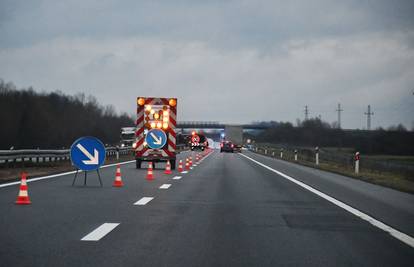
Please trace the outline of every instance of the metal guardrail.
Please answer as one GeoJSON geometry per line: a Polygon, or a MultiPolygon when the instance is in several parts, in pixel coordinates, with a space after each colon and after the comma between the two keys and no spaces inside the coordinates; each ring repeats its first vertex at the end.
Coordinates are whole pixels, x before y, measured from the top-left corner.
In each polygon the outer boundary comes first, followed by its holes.
{"type": "MultiPolygon", "coordinates": [[[[17,163],[23,163],[27,162],[36,163],[66,161],[70,160],[70,149],[53,150],[27,149],[21,150],[0,150],[0,165],[14,165],[17,163]]],[[[106,156],[111,157],[116,156],[117,150],[119,151],[119,155],[126,155],[134,153],[132,147],[106,147],[106,156]]],[[[184,144],[177,144],[177,152],[179,152],[188,149],[188,146],[184,144]]]]}
{"type": "MultiPolygon", "coordinates": [[[[12,163],[29,161],[37,163],[39,162],[43,162],[62,161],[70,159],[70,149],[56,150],[51,150],[29,149],[25,149],[23,150],[0,150],[0,163],[5,164],[12,163]]],[[[106,156],[115,156],[117,152],[117,147],[106,147],[106,156]]],[[[132,152],[131,147],[124,147],[119,149],[119,155],[126,155],[132,152]]]]}

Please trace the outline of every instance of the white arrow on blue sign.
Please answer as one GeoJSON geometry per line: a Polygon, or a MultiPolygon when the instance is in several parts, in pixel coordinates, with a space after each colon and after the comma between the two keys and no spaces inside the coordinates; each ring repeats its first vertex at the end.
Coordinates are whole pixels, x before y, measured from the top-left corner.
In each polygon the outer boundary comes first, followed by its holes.
{"type": "Polygon", "coordinates": [[[85,171],[89,171],[98,169],[105,161],[106,151],[104,146],[102,142],[98,139],[94,137],[82,137],[77,140],[72,144],[70,152],[71,160],[74,165],[79,169],[85,171]]]}
{"type": "Polygon", "coordinates": [[[148,132],[145,139],[145,140],[149,147],[153,149],[159,149],[165,146],[165,145],[167,141],[167,137],[164,131],[163,131],[159,129],[153,129],[149,131],[148,132]]]}

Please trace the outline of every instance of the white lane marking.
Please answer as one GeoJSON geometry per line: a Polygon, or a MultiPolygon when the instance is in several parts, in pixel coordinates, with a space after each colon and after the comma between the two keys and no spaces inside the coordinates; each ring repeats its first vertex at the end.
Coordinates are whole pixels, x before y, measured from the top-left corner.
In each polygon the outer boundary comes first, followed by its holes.
{"type": "Polygon", "coordinates": [[[374,226],[388,233],[392,236],[406,244],[414,248],[414,238],[404,233],[399,231],[380,221],[372,217],[367,214],[352,207],[324,193],[304,183],[297,180],[292,177],[285,174],[270,167],[243,154],[239,154],[244,157],[265,168],[275,173],[292,182],[313,193],[319,196],[341,208],[362,219],[368,222],[374,226]]]}
{"type": "Polygon", "coordinates": [[[136,205],[145,205],[149,202],[155,198],[153,197],[144,197],[142,198],[133,204],[136,205]]]}
{"type": "Polygon", "coordinates": [[[190,167],[190,170],[194,168],[192,167],[190,167]]]}
{"type": "Polygon", "coordinates": [[[188,171],[183,171],[180,173],[184,174],[188,173],[188,171]]]}
{"type": "Polygon", "coordinates": [[[193,167],[196,167],[197,165],[198,164],[193,164],[193,167]]]}
{"type": "MultiPolygon", "coordinates": [[[[69,171],[71,172],[67,172],[56,174],[45,176],[34,178],[28,179],[27,182],[28,183],[43,180],[49,179],[53,178],[67,175],[76,173],[76,171],[69,171]]],[[[20,181],[15,181],[17,182],[12,182],[8,183],[0,184],[0,188],[5,187],[16,185],[20,185],[20,181]]],[[[99,167],[101,168],[105,168],[109,167],[116,166],[118,163],[113,163],[115,164],[110,164],[99,167]]],[[[134,160],[132,161],[128,161],[119,163],[121,165],[128,164],[136,161],[134,160]]],[[[82,172],[84,171],[79,171],[79,173],[82,172]]]]}
{"type": "Polygon", "coordinates": [[[98,241],[110,232],[120,224],[121,223],[104,223],[93,231],[81,239],[81,241],[98,241]]]}
{"type": "Polygon", "coordinates": [[[178,180],[182,178],[182,176],[176,176],[171,179],[175,180],[178,180]]]}
{"type": "Polygon", "coordinates": [[[160,186],[159,189],[167,189],[172,185],[170,184],[164,184],[160,186]]]}

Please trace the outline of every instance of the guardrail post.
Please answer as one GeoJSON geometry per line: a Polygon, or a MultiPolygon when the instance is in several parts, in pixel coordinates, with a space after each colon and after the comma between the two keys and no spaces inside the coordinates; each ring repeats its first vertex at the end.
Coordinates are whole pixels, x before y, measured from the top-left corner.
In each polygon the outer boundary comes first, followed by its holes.
{"type": "Polygon", "coordinates": [[[319,165],[319,147],[317,147],[319,146],[315,147],[315,161],[316,165],[319,165]]]}
{"type": "Polygon", "coordinates": [[[298,152],[295,148],[294,153],[294,160],[297,161],[298,159],[298,152]]]}
{"type": "Polygon", "coordinates": [[[358,174],[359,174],[359,168],[360,154],[361,153],[357,152],[355,154],[355,173],[358,174]]]}

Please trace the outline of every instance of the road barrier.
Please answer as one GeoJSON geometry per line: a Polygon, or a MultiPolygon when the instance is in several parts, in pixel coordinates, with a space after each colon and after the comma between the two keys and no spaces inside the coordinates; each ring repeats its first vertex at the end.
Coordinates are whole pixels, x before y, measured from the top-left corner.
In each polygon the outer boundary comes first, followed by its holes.
{"type": "Polygon", "coordinates": [[[360,154],[353,154],[337,153],[331,150],[315,147],[316,148],[305,147],[299,148],[297,147],[272,145],[272,146],[258,144],[258,145],[250,147],[250,150],[256,153],[274,157],[276,156],[272,152],[283,151],[283,157],[278,157],[281,159],[286,161],[297,162],[316,166],[323,163],[325,164],[334,165],[348,170],[356,174],[360,174],[361,170],[370,171],[374,173],[395,173],[400,174],[412,180],[414,176],[414,165],[410,164],[404,164],[390,160],[383,160],[372,158],[368,156],[361,157],[360,154]]]}
{"type": "MultiPolygon", "coordinates": [[[[54,150],[26,149],[24,150],[0,150],[0,165],[7,167],[14,167],[20,165],[25,166],[23,165],[27,163],[36,164],[66,161],[70,160],[70,149],[54,150]]],[[[124,147],[120,148],[114,147],[106,147],[106,157],[113,157],[117,155],[127,155],[132,153],[132,147],[124,147]]]]}

